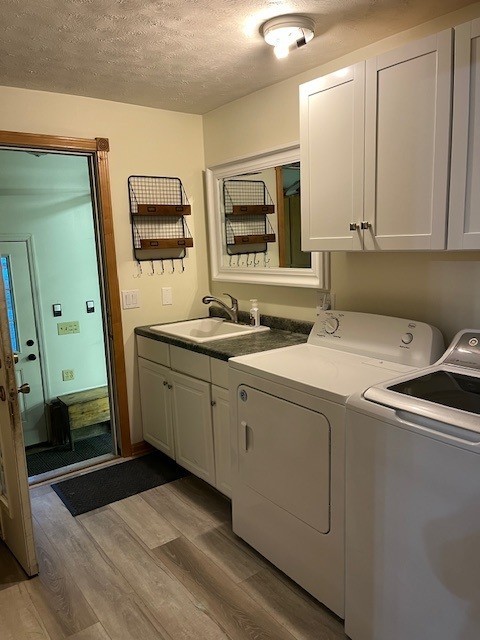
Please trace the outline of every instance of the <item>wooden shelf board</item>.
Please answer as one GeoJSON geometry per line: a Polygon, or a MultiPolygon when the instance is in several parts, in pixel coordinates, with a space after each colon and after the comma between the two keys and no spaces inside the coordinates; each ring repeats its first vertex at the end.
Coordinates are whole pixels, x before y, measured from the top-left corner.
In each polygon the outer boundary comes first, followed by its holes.
{"type": "Polygon", "coordinates": [[[181,237],[177,238],[168,238],[146,239],[140,239],[141,249],[159,249],[178,248],[182,248],[193,247],[193,238],[186,238],[181,237]]]}
{"type": "Polygon", "coordinates": [[[272,214],[276,211],[274,205],[233,205],[233,209],[231,213],[226,215],[261,215],[272,214]]]}
{"type": "Polygon", "coordinates": [[[137,213],[132,214],[136,216],[182,216],[191,214],[191,205],[188,204],[180,205],[152,204],[137,204],[137,213]]]}
{"type": "Polygon", "coordinates": [[[254,244],[269,243],[275,242],[275,234],[261,234],[257,235],[234,235],[234,245],[254,244]]]}

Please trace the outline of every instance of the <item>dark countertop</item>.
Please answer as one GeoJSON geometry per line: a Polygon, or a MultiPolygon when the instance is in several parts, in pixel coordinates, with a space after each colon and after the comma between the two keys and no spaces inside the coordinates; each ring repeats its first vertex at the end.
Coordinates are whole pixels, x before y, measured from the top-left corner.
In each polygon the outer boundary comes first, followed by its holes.
{"type": "Polygon", "coordinates": [[[268,316],[262,316],[262,324],[272,327],[270,331],[257,334],[250,334],[231,338],[214,340],[202,343],[196,343],[187,339],[180,338],[150,330],[150,325],[135,328],[135,334],[170,344],[225,361],[232,357],[260,352],[303,343],[307,341],[312,323],[304,322],[294,322],[268,316]],[[286,326],[291,326],[295,331],[284,328],[286,326]],[[274,326],[279,324],[282,328],[278,328],[274,326]]]}

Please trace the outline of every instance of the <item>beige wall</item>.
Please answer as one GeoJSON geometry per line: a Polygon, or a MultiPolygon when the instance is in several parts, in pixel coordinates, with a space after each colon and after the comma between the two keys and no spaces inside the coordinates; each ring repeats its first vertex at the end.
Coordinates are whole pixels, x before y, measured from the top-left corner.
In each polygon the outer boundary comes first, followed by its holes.
{"type": "MultiPolygon", "coordinates": [[[[336,308],[394,315],[426,321],[438,325],[448,341],[461,327],[480,327],[480,252],[444,253],[388,253],[362,254],[332,253],[332,290],[336,295],[336,308]]],[[[299,140],[298,85],[304,82],[391,49],[403,43],[467,21],[480,16],[480,2],[464,9],[389,38],[344,57],[231,103],[204,116],[205,160],[207,167],[238,157],[253,154],[299,140]]],[[[212,293],[217,295],[226,289],[240,299],[242,309],[248,309],[248,299],[258,297],[261,312],[296,318],[313,320],[316,298],[315,291],[280,287],[212,283],[212,293]]]]}
{"type": "Polygon", "coordinates": [[[118,271],[121,289],[140,289],[140,309],[123,311],[123,328],[126,354],[127,376],[133,443],[142,439],[138,397],[138,385],[134,363],[134,326],[180,319],[202,314],[206,310],[200,299],[208,290],[208,277],[205,256],[205,228],[202,171],[204,165],[202,127],[201,117],[87,98],[2,87],[0,88],[1,126],[4,130],[89,138],[106,137],[111,141],[109,158],[118,271]],[[127,177],[132,174],[178,176],[183,182],[193,212],[187,221],[194,238],[194,248],[188,252],[184,273],[169,274],[170,265],[166,264],[165,274],[148,277],[149,263],[143,263],[144,275],[135,280],[136,266],[132,255],[127,186],[127,177]],[[172,286],[174,306],[164,308],[161,304],[161,286],[172,286]]]}

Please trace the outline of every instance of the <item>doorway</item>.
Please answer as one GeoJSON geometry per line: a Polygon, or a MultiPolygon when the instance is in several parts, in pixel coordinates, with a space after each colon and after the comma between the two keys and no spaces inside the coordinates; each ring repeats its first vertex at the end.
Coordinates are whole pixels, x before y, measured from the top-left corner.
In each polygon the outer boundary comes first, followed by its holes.
{"type": "Polygon", "coordinates": [[[28,381],[31,393],[19,398],[29,474],[39,480],[94,463],[117,455],[117,428],[123,455],[130,455],[129,433],[125,435],[125,412],[117,404],[118,374],[112,363],[118,360],[118,343],[112,352],[112,327],[108,328],[110,297],[107,290],[105,256],[109,239],[105,238],[101,207],[97,197],[100,193],[93,153],[61,153],[57,150],[34,152],[30,149],[0,148],[0,248],[2,275],[5,288],[12,348],[19,356],[15,371],[18,387],[28,381]],[[123,421],[118,421],[119,414],[123,414],[123,421]]]}

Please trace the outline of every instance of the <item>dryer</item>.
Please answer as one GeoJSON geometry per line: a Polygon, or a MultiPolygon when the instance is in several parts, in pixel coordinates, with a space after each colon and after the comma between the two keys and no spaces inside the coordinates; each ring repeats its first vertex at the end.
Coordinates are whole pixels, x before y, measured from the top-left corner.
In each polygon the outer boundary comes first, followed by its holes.
{"type": "Polygon", "coordinates": [[[431,326],[409,320],[353,312],[327,311],[318,316],[307,343],[246,356],[229,359],[229,385],[231,397],[232,493],[233,531],[339,616],[344,617],[344,507],[345,473],[345,404],[350,395],[371,385],[415,370],[436,360],[443,351],[443,340],[439,331],[431,326]]]}

